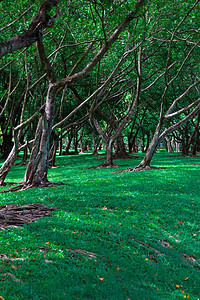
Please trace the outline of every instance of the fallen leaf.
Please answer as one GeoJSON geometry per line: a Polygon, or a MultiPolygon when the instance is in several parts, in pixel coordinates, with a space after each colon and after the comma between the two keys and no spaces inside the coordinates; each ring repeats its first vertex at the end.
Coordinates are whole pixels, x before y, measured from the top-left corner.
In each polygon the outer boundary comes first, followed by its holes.
{"type": "Polygon", "coordinates": [[[99,278],[99,279],[102,283],[104,280],[104,278],[99,278]]]}

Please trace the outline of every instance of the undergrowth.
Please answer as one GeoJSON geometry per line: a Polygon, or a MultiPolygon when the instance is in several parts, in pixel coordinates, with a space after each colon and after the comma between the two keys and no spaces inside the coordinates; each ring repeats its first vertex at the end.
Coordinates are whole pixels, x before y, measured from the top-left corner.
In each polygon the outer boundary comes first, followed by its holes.
{"type": "MultiPolygon", "coordinates": [[[[151,165],[169,168],[146,171],[126,173],[110,173],[115,169],[86,169],[100,163],[99,157],[75,155],[58,157],[56,161],[57,168],[49,169],[49,180],[53,182],[61,181],[68,184],[63,186],[39,189],[32,189],[0,195],[0,205],[11,203],[23,204],[40,203],[56,208],[51,217],[42,218],[35,223],[30,223],[22,227],[14,227],[1,230],[0,241],[0,267],[1,271],[0,294],[5,300],[18,299],[114,299],[170,299],[183,298],[200,299],[200,227],[199,223],[200,207],[200,174],[199,157],[178,157],[164,153],[157,153],[151,165]]],[[[22,181],[26,166],[15,166],[6,181],[17,182],[22,181]]],[[[128,159],[126,160],[116,160],[121,169],[137,165],[141,159],[128,159]]]]}

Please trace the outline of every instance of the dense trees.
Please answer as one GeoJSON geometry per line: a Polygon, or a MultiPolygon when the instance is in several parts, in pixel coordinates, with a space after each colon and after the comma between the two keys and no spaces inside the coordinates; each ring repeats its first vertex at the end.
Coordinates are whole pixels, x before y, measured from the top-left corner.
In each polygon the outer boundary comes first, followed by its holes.
{"type": "Polygon", "coordinates": [[[0,171],[1,185],[20,150],[29,148],[31,153],[24,180],[25,185],[48,183],[47,175],[49,163],[54,164],[56,151],[59,145],[62,153],[62,140],[68,135],[69,146],[74,138],[75,149],[83,137],[83,126],[93,138],[94,146],[100,137],[105,143],[107,154],[105,166],[113,166],[112,150],[114,142],[118,141],[118,147],[124,150],[122,134],[128,137],[129,152],[137,150],[137,140],[142,142],[142,150],[147,153],[137,168],[144,168],[150,164],[152,157],[161,141],[173,134],[175,139],[185,145],[184,133],[186,128],[191,124],[191,137],[187,142],[197,149],[199,119],[198,115],[199,107],[199,75],[198,53],[200,40],[197,22],[199,15],[199,1],[178,2],[174,1],[156,1],[150,4],[143,0],[115,1],[94,0],[89,2],[79,1],[46,0],[26,3],[19,1],[15,7],[1,0],[0,5],[5,16],[1,29],[0,52],[1,58],[1,82],[0,86],[1,106],[0,122],[2,139],[1,152],[6,160],[0,171]],[[9,19],[12,10],[12,20],[9,19]]]}

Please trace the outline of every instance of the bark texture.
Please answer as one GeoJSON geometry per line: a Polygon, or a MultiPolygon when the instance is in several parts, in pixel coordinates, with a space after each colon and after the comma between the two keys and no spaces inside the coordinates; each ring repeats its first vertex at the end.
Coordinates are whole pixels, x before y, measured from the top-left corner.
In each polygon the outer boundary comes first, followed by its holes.
{"type": "Polygon", "coordinates": [[[57,6],[59,1],[60,0],[45,0],[40,6],[38,12],[33,19],[29,26],[28,30],[27,30],[21,34],[13,37],[1,43],[0,44],[0,57],[25,47],[28,47],[34,43],[39,39],[42,37],[42,30],[45,28],[53,27],[52,26],[54,22],[57,18],[59,14],[58,13],[52,17],[50,17],[49,12],[49,11],[53,6],[57,6]]]}

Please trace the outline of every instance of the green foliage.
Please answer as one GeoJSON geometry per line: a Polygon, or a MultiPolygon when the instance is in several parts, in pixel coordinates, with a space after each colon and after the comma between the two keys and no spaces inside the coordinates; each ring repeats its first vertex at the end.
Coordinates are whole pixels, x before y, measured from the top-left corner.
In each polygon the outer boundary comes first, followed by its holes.
{"type": "MultiPolygon", "coordinates": [[[[187,158],[178,157],[159,153],[155,157],[152,163],[156,166],[169,168],[140,172],[111,174],[110,169],[92,170],[86,168],[99,164],[98,158],[83,156],[57,157],[57,168],[50,170],[49,179],[54,182],[63,181],[68,185],[55,188],[35,189],[0,195],[1,205],[8,203],[24,204],[29,203],[43,203],[48,206],[57,208],[51,218],[44,218],[20,228],[9,228],[1,232],[0,253],[6,255],[9,259],[1,261],[1,274],[0,295],[6,299],[147,299],[171,299],[189,297],[193,299],[199,299],[199,249],[200,245],[199,226],[200,191],[199,186],[200,169],[195,164],[199,162],[199,157],[187,158]],[[6,273],[12,274],[15,276],[2,275],[6,273]],[[75,249],[83,250],[82,254],[75,249]]],[[[7,180],[12,181],[21,181],[23,177],[24,166],[16,166],[7,180]]],[[[117,161],[125,167],[129,165],[137,165],[140,159],[117,161]]]]}

